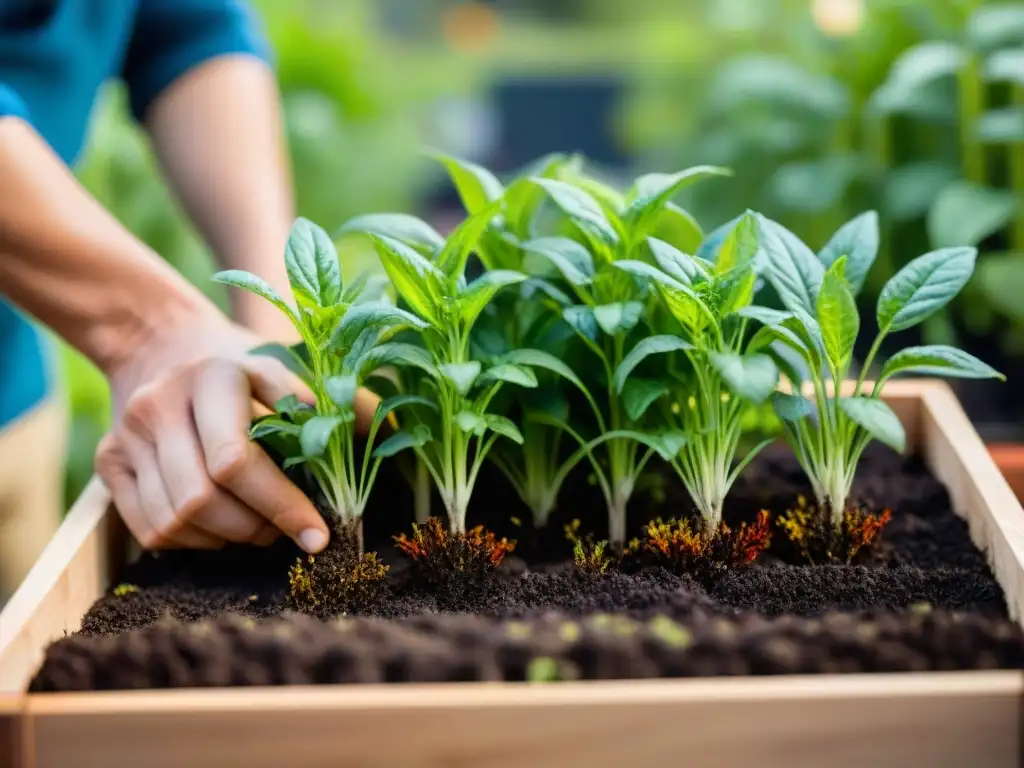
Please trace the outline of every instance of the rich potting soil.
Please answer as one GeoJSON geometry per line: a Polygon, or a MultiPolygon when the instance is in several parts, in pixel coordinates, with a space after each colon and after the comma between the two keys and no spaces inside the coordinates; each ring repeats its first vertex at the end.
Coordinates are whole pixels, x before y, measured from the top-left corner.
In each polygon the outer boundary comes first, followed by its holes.
{"type": "MultiPolygon", "coordinates": [[[[481,479],[470,519],[520,543],[490,579],[429,587],[418,581],[390,538],[411,524],[411,496],[399,476],[381,475],[366,520],[367,547],[392,566],[382,595],[341,615],[318,608],[315,616],[289,609],[287,571],[301,553],[287,540],[266,548],[234,547],[218,552],[173,552],[145,555],[127,570],[122,587],[98,601],[84,619],[82,630],[53,644],[31,688],[36,691],[284,684],[482,680],[544,680],[762,674],[1024,668],[1024,635],[1007,617],[1004,596],[945,491],[917,458],[904,459],[876,446],[863,459],[854,493],[863,503],[894,512],[881,542],[850,565],[806,565],[776,530],[771,548],[752,565],[698,580],[654,567],[586,575],[573,568],[563,530],[576,517],[599,537],[605,536],[601,498],[583,475],[572,483],[544,533],[534,533],[514,494],[496,474],[481,479]]],[[[807,490],[798,465],[786,452],[765,454],[750,466],[731,493],[725,515],[730,525],[752,520],[760,509],[781,513],[807,490]]],[[[667,473],[635,494],[629,531],[638,533],[649,519],[684,515],[690,506],[683,488],[667,473]]]]}

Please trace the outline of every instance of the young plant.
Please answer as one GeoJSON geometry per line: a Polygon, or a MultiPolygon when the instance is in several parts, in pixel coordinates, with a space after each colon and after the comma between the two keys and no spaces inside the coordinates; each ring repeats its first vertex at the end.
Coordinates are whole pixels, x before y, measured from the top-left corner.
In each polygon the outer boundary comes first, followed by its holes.
{"type": "Polygon", "coordinates": [[[750,318],[777,319],[779,312],[752,305],[756,279],[754,263],[758,250],[755,218],[749,213],[741,218],[718,246],[714,263],[684,254],[663,241],[648,237],[647,244],[656,266],[637,260],[621,260],[614,265],[646,282],[656,291],[674,322],[666,327],[674,332],[651,336],[639,342],[621,363],[612,378],[616,392],[628,394],[630,386],[643,392],[648,400],[661,399],[666,419],[688,437],[671,463],[690,494],[701,517],[703,536],[713,537],[720,527],[725,497],[741,471],[771,439],[754,446],[737,465],[733,466],[747,414],[770,399],[780,375],[771,355],[747,349],[750,318]],[[653,355],[671,355],[655,378],[640,378],[633,375],[642,362],[653,355]],[[677,396],[669,405],[663,395],[671,393],[677,396]]]}
{"type": "Polygon", "coordinates": [[[614,266],[618,262],[638,257],[656,231],[690,248],[703,237],[698,225],[670,200],[685,187],[703,178],[726,173],[721,169],[700,166],[674,175],[653,174],[639,178],[626,196],[577,172],[572,182],[540,177],[533,179],[560,211],[567,234],[535,238],[521,245],[540,272],[544,262],[559,277],[576,302],[562,310],[562,316],[593,356],[597,368],[581,378],[604,390],[606,406],[600,409],[595,398],[585,391],[599,434],[588,440],[568,423],[553,421],[580,443],[580,448],[564,466],[566,471],[585,456],[592,458],[597,482],[608,505],[610,543],[620,551],[626,539],[626,509],[637,480],[651,456],[656,452],[668,460],[674,456],[683,440],[677,431],[651,435],[640,430],[640,419],[653,399],[650,391],[642,387],[617,388],[614,373],[621,367],[636,340],[646,335],[640,325],[648,310],[644,294],[632,277],[614,266]],[[606,462],[595,461],[593,449],[603,446],[606,462]]]}
{"type": "MultiPolygon", "coordinates": [[[[966,378],[1004,378],[1002,374],[971,355],[950,346],[932,345],[906,348],[890,357],[870,390],[865,381],[884,340],[891,334],[916,326],[945,306],[967,284],[976,263],[975,248],[944,248],[916,258],[889,279],[879,295],[876,312],[878,331],[849,394],[843,394],[842,385],[849,378],[853,351],[861,323],[855,299],[876,256],[879,240],[877,215],[872,212],[861,215],[842,227],[817,256],[800,239],[774,221],[759,216],[760,239],[770,267],[768,275],[787,311],[784,315],[759,317],[765,324],[751,342],[751,348],[779,342],[797,353],[806,364],[813,393],[810,401],[800,393],[798,381],[792,394],[777,393],[773,396],[776,412],[784,424],[785,433],[809,479],[818,504],[818,525],[832,542],[853,537],[851,522],[871,523],[847,506],[858,461],[869,442],[875,438],[901,453],[905,448],[905,434],[899,419],[881,399],[885,383],[893,376],[908,373],[966,378]]],[[[845,557],[841,551],[829,547],[830,557],[845,557]]]]}
{"type": "Polygon", "coordinates": [[[304,379],[315,395],[316,405],[302,403],[293,395],[276,403],[275,413],[256,420],[251,429],[250,438],[263,441],[280,454],[286,468],[302,465],[311,473],[336,516],[359,530],[358,545],[362,549],[361,520],[381,460],[403,449],[424,443],[430,436],[424,429],[395,433],[373,450],[374,439],[393,409],[419,401],[407,397],[382,402],[375,412],[364,449],[358,450],[355,438],[355,396],[368,377],[382,366],[407,363],[403,345],[387,342],[386,336],[402,328],[422,328],[425,323],[413,314],[380,301],[360,302],[367,281],[359,278],[344,286],[336,249],[327,234],[313,223],[301,218],[293,225],[284,255],[294,302],[292,306],[263,279],[238,269],[215,274],[216,281],[256,293],[271,302],[290,319],[303,340],[298,352],[275,346],[269,350],[289,363],[304,379]]]}

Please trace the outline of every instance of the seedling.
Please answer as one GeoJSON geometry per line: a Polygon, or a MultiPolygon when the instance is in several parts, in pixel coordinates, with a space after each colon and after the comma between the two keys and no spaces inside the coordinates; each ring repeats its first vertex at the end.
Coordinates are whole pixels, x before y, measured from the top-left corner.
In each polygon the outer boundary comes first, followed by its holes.
{"type": "Polygon", "coordinates": [[[335,514],[345,523],[358,526],[381,461],[400,450],[425,443],[430,436],[425,427],[391,435],[374,450],[373,443],[387,416],[397,408],[416,404],[431,406],[431,402],[409,396],[383,401],[376,409],[363,451],[356,449],[354,403],[357,391],[369,376],[385,365],[415,364],[403,344],[387,342],[387,335],[403,328],[424,327],[424,322],[413,314],[380,301],[360,302],[367,281],[359,278],[344,286],[335,245],[322,229],[301,217],[293,226],[284,255],[294,304],[289,303],[261,278],[241,270],[222,271],[213,277],[216,281],[251,291],[267,299],[290,319],[303,340],[297,352],[278,347],[272,350],[301,375],[315,395],[315,404],[302,403],[292,395],[275,404],[275,413],[258,419],[251,428],[250,438],[264,441],[282,457],[285,468],[304,466],[313,476],[335,514]]]}
{"type": "Polygon", "coordinates": [[[421,581],[442,588],[450,586],[453,576],[479,580],[498,567],[515,548],[515,543],[504,538],[498,539],[496,535],[480,526],[456,535],[447,532],[438,518],[430,518],[425,525],[414,525],[412,536],[402,535],[395,538],[397,548],[410,557],[421,581]]]}
{"type": "Polygon", "coordinates": [[[677,431],[651,435],[640,430],[639,417],[651,401],[639,393],[621,398],[613,376],[622,364],[648,309],[634,279],[614,266],[618,261],[630,259],[647,247],[647,237],[661,229],[688,243],[701,239],[699,227],[680,209],[671,204],[671,199],[683,188],[702,178],[727,173],[722,169],[703,166],[672,175],[654,174],[638,178],[626,196],[579,173],[572,174],[573,183],[542,177],[532,179],[562,212],[570,236],[537,237],[521,245],[528,255],[546,262],[575,298],[575,303],[561,310],[563,317],[594,356],[598,368],[592,378],[606,391],[607,405],[604,413],[593,396],[584,390],[597,427],[597,436],[588,440],[567,422],[549,419],[580,443],[580,448],[562,467],[566,473],[585,456],[593,462],[596,480],[608,505],[610,543],[620,550],[626,539],[626,508],[636,483],[651,456],[657,453],[670,460],[683,440],[677,431]],[[607,466],[594,458],[594,449],[604,444],[607,466]]]}
{"type": "Polygon", "coordinates": [[[865,380],[887,335],[916,326],[946,305],[967,284],[976,263],[975,248],[946,248],[915,258],[884,285],[877,303],[876,316],[879,329],[849,395],[841,395],[842,383],[849,378],[853,351],[861,323],[855,299],[876,256],[879,242],[877,215],[869,211],[844,225],[818,255],[783,226],[759,216],[760,239],[770,266],[768,275],[787,311],[784,315],[760,317],[765,324],[751,342],[751,348],[765,348],[772,343],[782,343],[805,361],[814,395],[810,400],[801,395],[795,380],[793,394],[777,393],[773,396],[776,412],[783,421],[785,433],[809,479],[825,526],[836,538],[849,533],[849,496],[860,456],[873,438],[901,453],[905,448],[905,434],[899,419],[881,399],[885,383],[895,375],[910,373],[977,379],[994,378],[1004,380],[1005,376],[978,359],[951,346],[933,345],[906,348],[890,357],[870,390],[865,380]]]}
{"type": "Polygon", "coordinates": [[[775,319],[779,312],[752,305],[756,278],[754,264],[758,249],[755,218],[749,213],[739,220],[719,245],[714,263],[684,254],[663,241],[648,237],[647,247],[657,267],[639,260],[621,260],[614,265],[652,285],[674,322],[665,326],[673,333],[654,335],[639,342],[620,364],[613,377],[614,388],[636,412],[660,399],[665,418],[688,437],[670,462],[690,494],[701,517],[704,536],[713,536],[719,529],[725,497],[741,471],[771,439],[754,446],[739,463],[733,466],[745,420],[760,404],[767,402],[777,385],[779,372],[771,356],[747,349],[749,339],[747,333],[750,318],[775,319]],[[668,355],[668,362],[653,379],[634,376],[639,365],[653,355],[668,355]],[[676,399],[665,402],[670,392],[676,399]]]}

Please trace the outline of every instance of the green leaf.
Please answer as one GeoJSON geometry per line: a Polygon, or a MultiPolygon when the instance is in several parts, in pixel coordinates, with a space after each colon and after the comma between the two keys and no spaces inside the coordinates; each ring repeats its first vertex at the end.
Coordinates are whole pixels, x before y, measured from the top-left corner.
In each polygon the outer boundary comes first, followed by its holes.
{"type": "Polygon", "coordinates": [[[693,253],[698,249],[704,237],[704,233],[695,219],[685,210],[670,202],[664,208],[653,231],[653,236],[686,253],[693,253]]]}
{"type": "Polygon", "coordinates": [[[479,165],[459,159],[447,154],[435,151],[428,154],[444,165],[459,195],[465,209],[470,216],[477,214],[491,203],[500,199],[504,193],[504,188],[498,179],[488,170],[479,165]]]}
{"type": "Polygon", "coordinates": [[[462,431],[468,434],[479,436],[483,435],[487,428],[487,424],[484,418],[480,415],[471,411],[462,410],[456,414],[454,420],[457,427],[462,431]]]}
{"type": "Polygon", "coordinates": [[[521,246],[525,251],[542,257],[551,263],[571,285],[580,286],[589,284],[593,278],[595,270],[592,256],[585,246],[572,239],[561,237],[543,237],[526,242],[521,246]]]}
{"type": "Polygon", "coordinates": [[[717,274],[724,274],[738,267],[751,264],[759,249],[757,233],[757,220],[751,212],[746,212],[722,241],[717,253],[717,258],[715,262],[717,274]]]}
{"type": "Polygon", "coordinates": [[[985,63],[984,77],[988,82],[1007,82],[1019,86],[1024,86],[1024,40],[1020,48],[1014,49],[1005,49],[994,52],[985,63]]]}
{"type": "Polygon", "coordinates": [[[829,268],[841,257],[846,256],[845,279],[855,297],[863,287],[866,277],[877,256],[880,244],[879,219],[877,212],[869,211],[860,215],[843,225],[833,236],[819,254],[819,258],[825,268],[829,268]]]}
{"type": "Polygon", "coordinates": [[[335,329],[331,341],[331,346],[336,349],[347,349],[351,347],[359,335],[370,329],[379,330],[407,325],[420,330],[429,326],[426,322],[411,313],[384,302],[372,302],[374,303],[357,304],[350,306],[335,329]]]}
{"type": "Polygon", "coordinates": [[[502,362],[518,365],[544,369],[552,372],[565,379],[582,391],[586,391],[584,384],[568,365],[556,356],[542,350],[526,348],[512,351],[502,357],[502,362]]]}
{"type": "Polygon", "coordinates": [[[908,373],[943,376],[952,378],[985,379],[993,378],[1005,381],[1005,376],[995,369],[967,352],[945,345],[929,345],[906,348],[890,357],[883,368],[880,380],[883,381],[894,375],[908,373]]]}
{"type": "Polygon", "coordinates": [[[397,293],[419,317],[433,324],[437,322],[436,308],[441,299],[441,285],[444,275],[419,252],[399,241],[386,236],[372,235],[371,237],[382,265],[397,293]]]}
{"type": "Polygon", "coordinates": [[[578,334],[591,341],[596,341],[598,334],[598,326],[595,318],[593,312],[590,307],[583,305],[574,305],[564,309],[562,315],[566,323],[578,334]]]}
{"type": "Polygon", "coordinates": [[[859,314],[853,294],[847,286],[845,278],[846,255],[839,257],[829,268],[823,279],[817,301],[817,319],[820,326],[826,356],[836,370],[844,373],[851,359],[860,324],[859,314]]]}
{"type": "Polygon", "coordinates": [[[378,405],[374,414],[372,429],[379,429],[389,414],[403,407],[417,405],[426,407],[436,411],[439,408],[435,402],[425,397],[413,394],[401,394],[382,400],[378,405]]]}
{"type": "Polygon", "coordinates": [[[936,191],[959,177],[959,168],[950,164],[935,162],[917,162],[907,164],[891,170],[888,174],[883,199],[883,208],[890,219],[897,222],[903,222],[925,216],[936,196],[936,191]]]}
{"type": "Polygon", "coordinates": [[[397,342],[391,342],[372,347],[357,358],[352,368],[358,376],[363,377],[380,367],[389,365],[406,366],[417,368],[432,376],[436,376],[438,372],[434,365],[431,357],[427,350],[409,343],[397,342]]]}
{"type": "Polygon", "coordinates": [[[357,377],[353,374],[334,376],[325,380],[324,385],[325,392],[328,396],[338,407],[347,409],[352,406],[358,387],[358,382],[357,377]]]}
{"type": "Polygon", "coordinates": [[[297,316],[292,308],[275,290],[271,285],[259,277],[243,270],[227,270],[216,273],[211,279],[215,282],[243,289],[262,297],[270,302],[295,322],[297,322],[297,316]]]}
{"type": "Polygon", "coordinates": [[[440,373],[453,384],[460,395],[465,396],[470,390],[480,375],[482,366],[479,360],[461,363],[449,363],[438,366],[440,373]]]}
{"type": "Polygon", "coordinates": [[[532,181],[545,190],[557,206],[589,236],[606,245],[612,245],[618,242],[618,235],[601,206],[592,196],[583,190],[568,183],[558,180],[535,177],[532,181]]]}
{"type": "Polygon", "coordinates": [[[967,37],[972,46],[985,51],[1010,46],[1024,44],[1024,4],[1018,3],[1001,4],[985,3],[975,8],[967,22],[967,37]]]}
{"type": "Polygon", "coordinates": [[[524,439],[520,431],[514,423],[509,418],[494,414],[487,414],[483,417],[486,428],[520,445],[524,444],[524,439]]]}
{"type": "Polygon", "coordinates": [[[871,397],[861,396],[853,398],[840,398],[839,405],[848,418],[866,431],[875,439],[901,453],[905,451],[906,441],[904,428],[895,414],[883,401],[871,397]]]}
{"type": "Polygon", "coordinates": [[[958,179],[944,187],[935,199],[928,213],[927,224],[930,242],[934,248],[969,247],[978,245],[985,239],[1006,227],[1013,219],[1020,205],[1015,193],[977,185],[958,179]]]}
{"type": "Polygon", "coordinates": [[[444,238],[431,226],[417,217],[402,213],[375,213],[357,216],[349,220],[337,231],[336,236],[359,234],[371,234],[382,235],[406,244],[421,252],[432,254],[444,246],[444,238]]]}
{"type": "Polygon", "coordinates": [[[792,313],[761,306],[751,305],[740,309],[735,313],[742,317],[756,321],[766,326],[772,326],[779,325],[795,316],[792,313]]]}
{"type": "Polygon", "coordinates": [[[968,54],[964,48],[956,43],[936,40],[920,44],[907,50],[893,63],[887,80],[872,97],[874,108],[884,113],[912,112],[919,106],[922,93],[926,87],[937,81],[954,77],[966,63],[968,54]]]}
{"type": "Polygon", "coordinates": [[[644,175],[637,179],[627,197],[628,203],[623,218],[634,242],[639,242],[654,231],[664,211],[665,206],[682,190],[699,181],[716,176],[732,176],[728,169],[712,166],[697,166],[673,174],[655,173],[644,175]]]}
{"type": "Polygon", "coordinates": [[[976,135],[981,141],[992,144],[1012,144],[1024,142],[1024,106],[993,109],[989,110],[979,117],[976,127],[976,135]]]}
{"type": "Polygon", "coordinates": [[[322,456],[334,432],[343,422],[342,417],[334,415],[330,416],[319,415],[312,418],[302,426],[299,438],[302,454],[307,459],[313,459],[322,456]]]}
{"type": "Polygon", "coordinates": [[[762,245],[767,257],[768,277],[785,307],[796,314],[799,309],[812,316],[816,311],[817,296],[824,275],[825,269],[821,262],[809,248],[795,235],[774,221],[758,215],[758,221],[762,245]]]}
{"type": "Polygon", "coordinates": [[[437,267],[450,278],[462,278],[469,256],[477,246],[483,234],[500,210],[500,203],[494,202],[469,216],[450,233],[446,243],[436,258],[437,267]]]}
{"type": "Polygon", "coordinates": [[[534,388],[538,386],[538,381],[535,373],[528,367],[506,363],[494,366],[484,371],[479,380],[481,384],[487,384],[499,381],[508,383],[528,388],[534,388]]]}
{"type": "Polygon", "coordinates": [[[387,458],[407,449],[421,447],[432,440],[431,430],[426,425],[418,424],[410,431],[404,430],[397,432],[386,439],[373,451],[373,457],[378,459],[387,458]]]}
{"type": "Polygon", "coordinates": [[[302,297],[319,307],[330,307],[338,303],[342,290],[342,281],[338,255],[334,245],[327,233],[321,228],[307,219],[301,217],[292,225],[285,252],[285,261],[288,277],[297,299],[302,297]]]}
{"type": "Polygon", "coordinates": [[[729,273],[717,277],[715,288],[719,298],[718,316],[723,318],[748,306],[752,302],[755,291],[756,275],[749,263],[735,268],[729,273]]]}
{"type": "Polygon", "coordinates": [[[273,435],[282,435],[290,437],[298,437],[302,428],[298,425],[280,418],[273,415],[269,415],[260,419],[250,427],[249,434],[250,440],[261,440],[273,435]]]}
{"type": "Polygon", "coordinates": [[[729,352],[711,352],[708,361],[734,395],[755,403],[763,402],[772,394],[778,382],[778,369],[770,356],[762,354],[753,354],[741,355],[729,352]]]}
{"type": "Polygon", "coordinates": [[[654,354],[690,350],[694,347],[679,337],[668,335],[660,335],[646,338],[637,343],[629,353],[625,356],[613,375],[612,383],[615,391],[621,394],[630,375],[643,360],[654,354]]]}
{"type": "Polygon", "coordinates": [[[627,381],[621,392],[622,399],[625,410],[630,420],[639,421],[654,402],[669,392],[669,387],[666,382],[660,381],[634,378],[627,381]]]}
{"type": "Polygon", "coordinates": [[[887,332],[903,330],[919,323],[939,310],[955,297],[969,280],[974,268],[977,252],[975,248],[948,248],[934,251],[914,259],[889,280],[883,288],[878,299],[877,316],[879,328],[887,332]]]}
{"type": "Polygon", "coordinates": [[[709,281],[710,277],[706,270],[692,257],[680,251],[670,244],[657,239],[648,237],[647,242],[652,256],[659,267],[668,275],[684,285],[691,287],[696,283],[709,281]]]}
{"type": "Polygon", "coordinates": [[[619,302],[593,307],[593,316],[599,327],[606,333],[613,336],[633,329],[642,317],[644,308],[642,303],[637,301],[619,302]]]}
{"type": "Polygon", "coordinates": [[[710,308],[694,291],[681,285],[674,286],[658,283],[656,287],[671,315],[686,327],[696,332],[707,326],[716,324],[718,320],[710,308]]]}
{"type": "Polygon", "coordinates": [[[809,400],[802,396],[776,392],[771,395],[773,410],[780,420],[788,422],[795,422],[813,413],[813,407],[809,400]]]}
{"type": "Polygon", "coordinates": [[[457,300],[458,314],[463,323],[467,328],[472,326],[485,307],[503,287],[520,283],[527,279],[525,274],[509,270],[492,270],[486,272],[465,287],[460,293],[457,300]]]}
{"type": "MultiPolygon", "coordinates": [[[[274,358],[308,384],[312,378],[312,372],[303,355],[296,349],[277,343],[267,343],[252,349],[249,354],[274,358]]],[[[305,344],[301,342],[295,346],[305,352],[305,344]]]]}

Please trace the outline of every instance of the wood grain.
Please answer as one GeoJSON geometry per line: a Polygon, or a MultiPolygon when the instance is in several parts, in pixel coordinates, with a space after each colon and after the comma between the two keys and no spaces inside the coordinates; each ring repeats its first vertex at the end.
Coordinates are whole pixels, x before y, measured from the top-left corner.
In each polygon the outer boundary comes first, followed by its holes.
{"type": "Polygon", "coordinates": [[[73,765],[144,765],[148,768],[191,766],[365,766],[509,768],[514,765],[535,768],[654,766],[917,766],[1018,766],[1024,676],[1018,672],[997,672],[572,683],[542,686],[523,684],[465,684],[117,693],[33,696],[31,702],[39,768],[73,765]]]}

